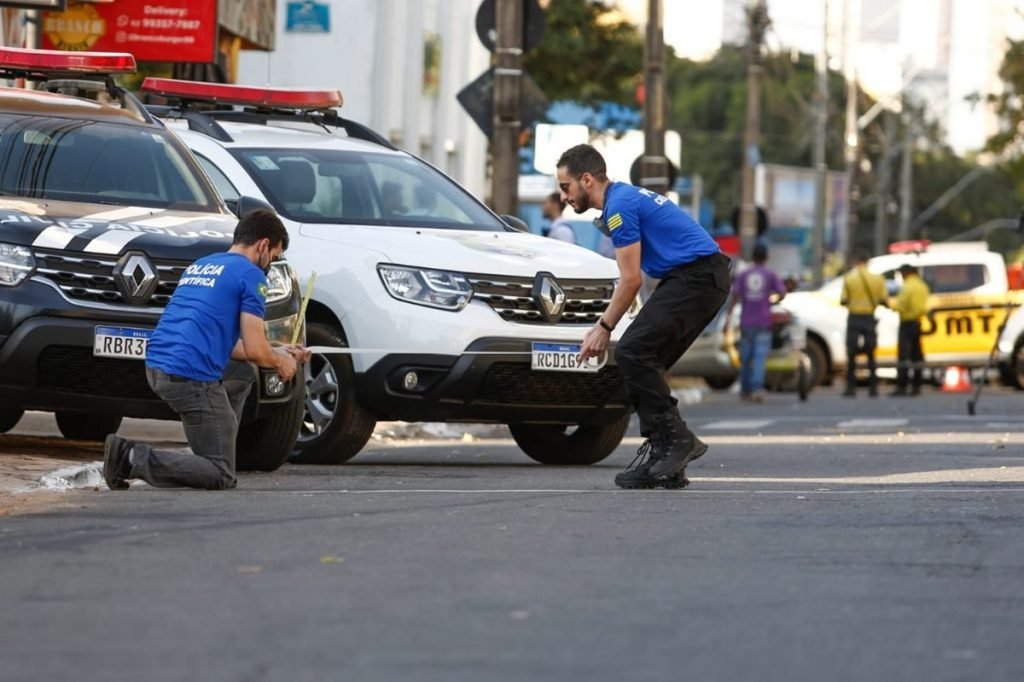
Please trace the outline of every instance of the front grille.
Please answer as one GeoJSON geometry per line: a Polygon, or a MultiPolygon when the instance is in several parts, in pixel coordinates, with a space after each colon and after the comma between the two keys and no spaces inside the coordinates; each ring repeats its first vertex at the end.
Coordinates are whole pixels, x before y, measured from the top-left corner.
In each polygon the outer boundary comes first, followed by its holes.
{"type": "MultiPolygon", "coordinates": [[[[536,371],[521,363],[495,363],[488,369],[475,402],[512,405],[593,406],[609,404],[623,388],[618,367],[606,366],[596,373],[569,373],[536,371]]],[[[623,402],[621,396],[614,402],[623,402]]]]}
{"type": "MultiPolygon", "coordinates": [[[[75,255],[65,252],[37,249],[34,252],[38,274],[57,285],[70,300],[77,301],[122,304],[132,304],[123,295],[115,280],[114,271],[118,258],[107,258],[83,254],[75,255]]],[[[188,266],[189,262],[149,259],[157,272],[158,282],[146,305],[164,307],[168,302],[181,275],[188,266]]]]}
{"type": "Polygon", "coordinates": [[[57,391],[85,396],[120,398],[128,400],[158,400],[146,381],[144,362],[137,360],[127,360],[94,356],[91,349],[71,346],[49,346],[40,355],[37,362],[37,380],[40,389],[57,391]]]}
{"type": "MultiPolygon", "coordinates": [[[[474,298],[486,302],[505,320],[528,324],[548,324],[531,294],[535,278],[523,277],[496,277],[484,275],[467,275],[474,292],[474,298]]],[[[566,300],[559,324],[591,325],[596,323],[609,304],[615,284],[614,280],[557,279],[558,284],[565,293],[566,300]]]]}

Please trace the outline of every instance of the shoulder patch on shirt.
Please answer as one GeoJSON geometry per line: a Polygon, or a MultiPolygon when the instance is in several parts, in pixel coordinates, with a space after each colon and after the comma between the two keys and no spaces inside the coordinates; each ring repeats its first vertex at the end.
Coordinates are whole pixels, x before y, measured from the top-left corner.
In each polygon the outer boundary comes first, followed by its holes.
{"type": "Polygon", "coordinates": [[[616,213],[610,217],[607,222],[607,226],[611,232],[616,229],[622,225],[623,221],[622,217],[620,213],[616,213]]]}
{"type": "Polygon", "coordinates": [[[268,290],[267,284],[261,282],[258,286],[257,291],[261,298],[266,299],[268,290]]]}

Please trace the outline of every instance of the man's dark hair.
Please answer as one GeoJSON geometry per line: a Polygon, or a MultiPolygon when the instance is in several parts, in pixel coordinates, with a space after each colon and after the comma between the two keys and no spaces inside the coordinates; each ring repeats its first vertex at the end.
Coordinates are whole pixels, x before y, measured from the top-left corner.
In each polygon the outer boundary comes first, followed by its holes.
{"type": "Polygon", "coordinates": [[[604,158],[594,147],[588,144],[581,144],[570,148],[563,153],[557,162],[556,167],[565,167],[571,177],[578,179],[585,173],[589,173],[597,180],[602,182],[607,180],[607,167],[604,158]]]}
{"type": "Polygon", "coordinates": [[[249,212],[241,218],[235,229],[233,237],[233,244],[251,245],[265,238],[269,239],[272,248],[281,245],[285,251],[289,245],[289,237],[286,229],[278,216],[272,209],[261,208],[249,212]]]}
{"type": "Polygon", "coordinates": [[[757,243],[754,247],[752,255],[754,263],[761,264],[766,262],[768,258],[768,249],[766,245],[762,243],[757,243]]]}

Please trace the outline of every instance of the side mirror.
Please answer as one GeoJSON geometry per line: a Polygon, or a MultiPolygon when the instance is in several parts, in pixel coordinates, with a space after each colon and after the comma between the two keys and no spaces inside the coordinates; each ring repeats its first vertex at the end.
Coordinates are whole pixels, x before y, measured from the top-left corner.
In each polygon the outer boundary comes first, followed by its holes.
{"type": "Polygon", "coordinates": [[[506,231],[512,231],[529,232],[529,226],[521,219],[516,216],[505,214],[500,216],[506,226],[506,231]]]}
{"type": "Polygon", "coordinates": [[[259,209],[268,209],[274,212],[274,208],[270,204],[263,200],[255,197],[247,196],[242,196],[235,199],[228,199],[224,202],[230,210],[240,219],[252,211],[259,209]]]}

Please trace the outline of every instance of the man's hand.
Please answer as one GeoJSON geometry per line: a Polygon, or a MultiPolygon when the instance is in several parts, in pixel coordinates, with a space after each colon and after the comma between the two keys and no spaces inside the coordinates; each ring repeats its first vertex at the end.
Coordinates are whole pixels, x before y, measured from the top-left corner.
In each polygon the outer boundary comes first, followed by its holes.
{"type": "Polygon", "coordinates": [[[282,381],[288,381],[296,374],[298,367],[298,363],[292,353],[289,346],[281,346],[272,348],[275,358],[275,369],[282,381]]]}
{"type": "Polygon", "coordinates": [[[585,362],[592,357],[601,358],[606,353],[610,337],[610,333],[598,325],[590,329],[586,334],[581,345],[580,361],[585,362]]]}
{"type": "Polygon", "coordinates": [[[293,345],[284,346],[296,361],[297,363],[301,364],[309,361],[312,353],[300,344],[291,344],[293,345]]]}

